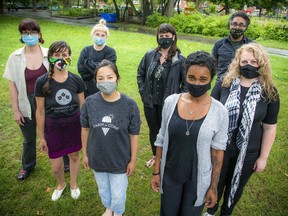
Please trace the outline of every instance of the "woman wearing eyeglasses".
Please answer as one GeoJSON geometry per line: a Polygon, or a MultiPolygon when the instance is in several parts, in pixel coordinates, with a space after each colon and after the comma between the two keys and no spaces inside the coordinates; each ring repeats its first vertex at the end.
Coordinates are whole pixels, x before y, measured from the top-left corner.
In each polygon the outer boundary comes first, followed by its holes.
{"type": "Polygon", "coordinates": [[[44,43],[39,25],[35,20],[27,18],[21,21],[18,28],[21,36],[19,41],[25,45],[21,48],[16,50],[9,57],[6,66],[3,77],[9,80],[10,95],[15,121],[19,126],[21,130],[23,138],[22,167],[17,177],[18,180],[25,180],[34,169],[36,164],[36,131],[35,110],[34,87],[36,79],[47,72],[49,65],[47,57],[47,49],[39,45],[44,43]]]}
{"type": "Polygon", "coordinates": [[[183,91],[185,76],[185,57],[181,54],[180,50],[177,46],[177,36],[174,27],[166,23],[160,25],[157,31],[156,40],[159,46],[147,52],[142,59],[138,67],[138,72],[137,79],[139,91],[144,107],[144,112],[149,128],[149,135],[152,152],[152,158],[147,161],[146,166],[151,167],[155,164],[156,152],[156,148],[154,145],[155,140],[161,126],[162,117],[161,116],[163,104],[166,97],[174,93],[178,93],[183,91]]]}
{"type": "Polygon", "coordinates": [[[110,61],[116,64],[117,57],[115,50],[111,47],[106,45],[106,42],[109,35],[109,30],[104,19],[101,19],[98,24],[95,25],[91,31],[91,35],[93,39],[94,44],[90,46],[83,48],[80,54],[78,61],[78,72],[81,76],[87,88],[85,92],[84,91],[85,98],[99,91],[94,80],[94,75],[96,67],[101,61],[105,59],[110,61]]]}

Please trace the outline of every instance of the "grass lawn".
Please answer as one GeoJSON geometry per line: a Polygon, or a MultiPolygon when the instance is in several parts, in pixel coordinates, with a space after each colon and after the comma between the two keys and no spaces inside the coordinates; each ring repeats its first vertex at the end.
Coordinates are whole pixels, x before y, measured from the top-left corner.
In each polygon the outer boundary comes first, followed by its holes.
{"type": "MultiPolygon", "coordinates": [[[[76,202],[71,198],[69,190],[65,190],[63,198],[56,202],[52,202],[50,197],[57,183],[52,176],[50,164],[46,154],[37,151],[37,165],[35,170],[27,180],[20,182],[15,178],[20,168],[22,147],[21,146],[22,138],[20,130],[14,121],[9,96],[8,81],[2,78],[8,55],[22,46],[19,40],[18,25],[21,18],[16,18],[0,16],[0,84],[1,88],[0,101],[0,179],[0,215],[7,215],[97,215],[102,215],[104,210],[100,201],[92,171],[86,171],[81,164],[81,168],[78,178],[78,184],[81,190],[81,196],[76,202]]],[[[119,90],[136,100],[141,111],[142,123],[136,173],[129,181],[125,216],[157,216],[159,211],[159,194],[152,192],[149,186],[152,170],[145,167],[145,163],[151,155],[150,145],[148,141],[148,129],[144,115],[142,103],[137,88],[136,77],[138,65],[145,52],[156,46],[155,36],[151,36],[137,33],[130,33],[111,30],[107,44],[115,48],[118,57],[117,62],[121,77],[119,90]]],[[[288,194],[287,186],[288,182],[288,130],[286,125],[288,113],[288,79],[287,58],[270,55],[273,68],[273,76],[281,98],[281,108],[278,121],[277,136],[269,159],[267,168],[264,173],[253,175],[245,190],[242,198],[234,210],[234,215],[277,216],[288,215],[287,206],[288,194]]],[[[90,35],[90,27],[60,24],[42,20],[38,20],[40,24],[45,42],[44,46],[49,47],[51,43],[57,40],[66,40],[72,48],[72,64],[68,69],[77,74],[77,61],[82,47],[93,44],[90,35]]],[[[194,43],[187,40],[179,40],[178,45],[185,57],[192,52],[199,50],[211,51],[212,45],[208,44],[194,43]]],[[[70,176],[66,173],[67,182],[70,176]]]]}

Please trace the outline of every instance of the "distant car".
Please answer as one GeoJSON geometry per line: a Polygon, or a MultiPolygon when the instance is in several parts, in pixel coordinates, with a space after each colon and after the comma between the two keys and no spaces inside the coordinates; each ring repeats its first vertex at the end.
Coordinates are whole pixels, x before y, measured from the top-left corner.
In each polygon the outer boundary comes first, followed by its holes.
{"type": "Polygon", "coordinates": [[[7,5],[7,7],[8,11],[12,11],[10,10],[15,11],[13,10],[17,11],[18,9],[17,5],[16,5],[12,3],[8,2],[7,5]]]}

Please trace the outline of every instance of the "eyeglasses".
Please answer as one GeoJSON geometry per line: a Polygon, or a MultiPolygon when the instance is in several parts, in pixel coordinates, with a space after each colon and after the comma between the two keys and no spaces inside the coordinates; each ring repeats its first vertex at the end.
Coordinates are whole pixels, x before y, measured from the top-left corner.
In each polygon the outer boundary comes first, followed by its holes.
{"type": "Polygon", "coordinates": [[[241,28],[245,28],[247,26],[243,23],[242,23],[232,22],[234,23],[230,23],[230,26],[237,28],[237,27],[241,28]]]}
{"type": "Polygon", "coordinates": [[[27,31],[23,32],[22,31],[22,36],[26,36],[30,35],[31,36],[35,36],[39,34],[37,31],[25,32],[27,31]]]}

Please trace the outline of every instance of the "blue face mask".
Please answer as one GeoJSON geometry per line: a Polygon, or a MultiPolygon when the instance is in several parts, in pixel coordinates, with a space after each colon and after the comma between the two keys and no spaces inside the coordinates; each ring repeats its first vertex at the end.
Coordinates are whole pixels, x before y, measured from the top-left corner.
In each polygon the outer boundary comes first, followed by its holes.
{"type": "Polygon", "coordinates": [[[93,39],[94,43],[98,46],[101,46],[106,43],[106,39],[104,38],[102,38],[94,36],[93,39]]]}
{"type": "Polygon", "coordinates": [[[38,35],[33,36],[31,35],[24,35],[26,36],[22,36],[22,40],[26,45],[31,47],[36,45],[37,44],[39,40],[38,35]]]}

